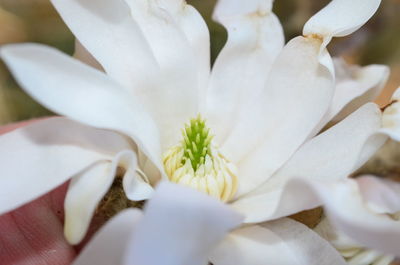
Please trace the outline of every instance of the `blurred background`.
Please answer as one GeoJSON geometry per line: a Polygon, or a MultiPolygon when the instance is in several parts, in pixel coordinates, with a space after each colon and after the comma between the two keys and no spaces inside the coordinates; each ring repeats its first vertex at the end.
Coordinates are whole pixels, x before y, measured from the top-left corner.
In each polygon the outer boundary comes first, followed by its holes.
{"type": "MultiPolygon", "coordinates": [[[[390,66],[392,71],[390,80],[384,92],[377,101],[381,106],[387,103],[393,90],[400,86],[400,0],[383,0],[381,7],[376,15],[360,30],[349,37],[336,39],[330,44],[329,49],[332,55],[345,57],[348,62],[362,65],[371,64],[386,64],[390,66]]],[[[9,43],[22,42],[36,42],[51,45],[69,54],[73,53],[74,37],[65,25],[51,5],[49,0],[0,0],[0,45],[9,43]]],[[[4,65],[0,61],[0,125],[41,116],[50,115],[51,113],[36,103],[18,87],[4,65]]],[[[274,11],[281,20],[285,30],[287,40],[300,34],[304,24],[310,16],[329,2],[329,0],[276,0],[274,11]]],[[[227,38],[225,30],[210,19],[215,0],[188,0],[189,3],[197,7],[206,19],[211,31],[212,45],[212,55],[213,61],[227,38]]]]}

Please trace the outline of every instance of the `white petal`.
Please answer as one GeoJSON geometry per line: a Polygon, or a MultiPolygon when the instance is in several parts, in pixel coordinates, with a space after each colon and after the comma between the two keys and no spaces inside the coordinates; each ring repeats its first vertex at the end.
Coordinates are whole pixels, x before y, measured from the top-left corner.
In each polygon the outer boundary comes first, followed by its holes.
{"type": "Polygon", "coordinates": [[[306,36],[316,35],[322,37],[324,40],[323,49],[328,44],[333,37],[340,37],[348,35],[352,33],[358,29],[370,19],[379,7],[381,0],[332,0],[328,5],[308,20],[303,29],[303,34],[306,36]]]}
{"type": "Polygon", "coordinates": [[[374,137],[380,127],[380,110],[374,103],[368,103],[341,122],[323,133],[305,143],[277,173],[254,192],[244,196],[232,204],[234,208],[246,215],[246,222],[257,222],[289,215],[315,206],[315,195],[304,193],[302,190],[296,190],[290,186],[285,186],[289,180],[295,177],[302,177],[310,179],[332,180],[345,178],[365,162],[382,146],[386,139],[385,137],[374,137]],[[300,200],[295,198],[303,198],[300,200]]]}
{"type": "Polygon", "coordinates": [[[400,211],[400,184],[396,182],[384,179],[379,179],[375,177],[371,176],[363,176],[356,179],[359,186],[361,194],[364,199],[366,203],[374,212],[379,213],[395,213],[400,211]]]}
{"type": "Polygon", "coordinates": [[[77,38],[102,66],[108,74],[126,86],[126,89],[131,90],[137,87],[146,87],[158,72],[156,62],[153,57],[151,50],[137,24],[132,20],[129,8],[123,0],[98,0],[94,1],[84,0],[72,0],[68,1],[60,0],[51,0],[52,3],[68,26],[77,38]]]}
{"type": "Polygon", "coordinates": [[[64,204],[65,212],[65,216],[64,233],[66,238],[70,244],[78,244],[85,236],[89,226],[90,222],[98,204],[107,192],[113,182],[116,171],[116,167],[111,166],[109,161],[102,161],[95,164],[74,176],[69,185],[64,204]]]}
{"type": "Polygon", "coordinates": [[[253,99],[239,115],[237,123],[230,136],[222,148],[223,153],[230,159],[238,163],[239,169],[239,195],[247,192],[258,186],[274,173],[296,150],[306,139],[327,110],[332,99],[334,85],[331,73],[319,63],[318,57],[320,42],[317,40],[298,37],[289,42],[285,47],[275,62],[267,82],[267,87],[261,95],[253,95],[253,99]]]}
{"type": "Polygon", "coordinates": [[[0,147],[2,151],[0,162],[2,173],[0,180],[0,213],[4,213],[20,206],[48,192],[97,161],[107,159],[111,159],[116,152],[130,147],[129,143],[118,134],[108,131],[94,129],[63,118],[52,118],[43,120],[13,131],[0,137],[0,147]]]}
{"type": "Polygon", "coordinates": [[[304,192],[311,192],[315,193],[323,204],[330,221],[340,230],[354,240],[367,247],[391,254],[400,255],[400,246],[399,242],[400,236],[400,222],[392,219],[385,215],[375,213],[369,208],[365,204],[358,186],[355,180],[351,179],[347,179],[340,182],[337,181],[332,183],[320,182],[310,182],[306,184],[309,188],[304,192]]]}
{"type": "Polygon", "coordinates": [[[134,20],[139,26],[150,47],[160,69],[160,73],[152,79],[158,81],[152,88],[137,87],[135,93],[152,114],[160,127],[163,148],[168,148],[178,143],[180,135],[180,130],[187,121],[198,114],[200,105],[200,95],[205,88],[199,85],[205,86],[209,73],[209,66],[204,64],[209,61],[209,56],[205,51],[209,49],[203,45],[208,44],[208,31],[204,22],[199,14],[193,8],[182,1],[151,1],[125,0],[129,6],[134,20]],[[207,56],[202,59],[198,56],[207,56]]]}
{"type": "Polygon", "coordinates": [[[126,151],[120,153],[115,159],[118,166],[122,167],[125,171],[123,178],[123,185],[124,191],[128,199],[135,201],[146,200],[150,198],[153,193],[153,189],[146,179],[138,173],[137,166],[137,159],[135,154],[131,151],[126,151]]]}
{"type": "Polygon", "coordinates": [[[75,260],[73,265],[87,265],[91,264],[102,265],[123,265],[123,257],[127,247],[127,244],[135,230],[138,222],[142,217],[142,213],[136,209],[129,209],[123,211],[106,223],[94,236],[75,260]]]}
{"type": "Polygon", "coordinates": [[[80,62],[69,57],[54,49],[35,44],[5,45],[1,50],[1,55],[18,81],[28,93],[45,106],[54,111],[78,121],[95,127],[116,130],[133,138],[146,154],[158,167],[162,172],[161,154],[158,131],[150,116],[144,110],[140,104],[118,85],[102,73],[80,62]]]}
{"type": "Polygon", "coordinates": [[[268,0],[248,1],[238,1],[220,0],[217,4],[214,14],[216,20],[224,25],[228,32],[228,40],[225,46],[219,55],[213,67],[207,98],[207,116],[210,126],[216,134],[216,138],[219,143],[223,142],[235,123],[237,114],[242,106],[242,102],[247,100],[249,95],[253,95],[263,90],[266,85],[266,80],[273,62],[283,47],[284,43],[284,39],[282,27],[277,17],[271,12],[272,4],[267,4],[268,0]]]}
{"type": "Polygon", "coordinates": [[[235,264],[258,265],[270,264],[279,265],[332,265],[347,264],[339,254],[329,243],[321,238],[314,232],[301,224],[289,219],[281,219],[273,222],[266,223],[261,226],[251,226],[233,231],[218,247],[212,254],[211,259],[214,265],[228,265],[235,264]]]}
{"type": "Polygon", "coordinates": [[[148,204],[145,210],[145,215],[138,225],[130,249],[126,254],[126,264],[167,265],[204,265],[208,263],[207,257],[210,252],[229,230],[237,226],[241,223],[241,217],[231,210],[225,205],[210,197],[192,189],[165,182],[158,187],[155,194],[148,204]]]}
{"type": "Polygon", "coordinates": [[[180,135],[180,128],[188,119],[197,115],[199,109],[200,77],[204,84],[209,75],[208,32],[204,22],[195,10],[183,3],[179,5],[177,1],[99,0],[95,1],[87,0],[52,0],[53,3],[67,24],[79,40],[85,47],[101,64],[108,74],[123,85],[151,114],[160,127],[163,148],[176,144],[180,135]]]}
{"type": "Polygon", "coordinates": [[[336,122],[341,120],[363,105],[376,99],[376,98],[381,92],[388,78],[390,72],[388,67],[383,65],[371,65],[364,67],[353,66],[347,65],[345,61],[340,59],[333,60],[335,64],[336,84],[335,92],[332,103],[328,111],[319,125],[314,131],[314,135],[324,127],[327,123],[333,119],[336,122]]]}

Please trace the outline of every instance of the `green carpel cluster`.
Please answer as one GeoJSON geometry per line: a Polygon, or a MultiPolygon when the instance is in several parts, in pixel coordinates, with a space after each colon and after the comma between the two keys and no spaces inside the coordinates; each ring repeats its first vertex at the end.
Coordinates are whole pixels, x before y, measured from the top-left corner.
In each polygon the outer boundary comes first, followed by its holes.
{"type": "Polygon", "coordinates": [[[205,163],[206,156],[211,154],[210,146],[213,136],[210,135],[210,131],[207,127],[204,118],[203,120],[199,114],[197,118],[191,119],[189,123],[185,125],[185,129],[182,131],[183,137],[184,154],[182,162],[184,164],[187,159],[190,160],[192,167],[196,172],[200,165],[205,163]]]}

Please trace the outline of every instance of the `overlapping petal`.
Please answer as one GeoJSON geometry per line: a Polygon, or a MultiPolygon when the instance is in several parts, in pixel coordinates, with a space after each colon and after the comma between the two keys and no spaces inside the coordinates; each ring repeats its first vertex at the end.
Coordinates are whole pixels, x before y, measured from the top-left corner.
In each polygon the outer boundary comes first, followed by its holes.
{"type": "Polygon", "coordinates": [[[51,48],[36,44],[7,45],[1,49],[2,57],[9,67],[18,81],[28,93],[45,106],[58,113],[78,121],[95,127],[116,130],[131,137],[162,172],[160,139],[158,130],[156,125],[140,103],[135,101],[128,93],[104,74],[51,48]]]}
{"type": "Polygon", "coordinates": [[[74,34],[84,46],[104,68],[107,74],[122,84],[124,88],[131,92],[136,101],[140,101],[151,114],[160,128],[163,147],[169,147],[177,141],[180,126],[190,118],[195,116],[199,109],[200,86],[204,87],[209,75],[209,39],[207,27],[199,14],[190,6],[181,1],[142,1],[132,0],[102,1],[79,0],[67,1],[53,0],[53,4],[74,34]]]}
{"type": "Polygon", "coordinates": [[[384,108],[382,120],[382,129],[381,131],[389,136],[394,140],[396,141],[400,141],[400,86],[395,92],[392,97],[392,101],[389,105],[384,108]]]}
{"type": "Polygon", "coordinates": [[[126,260],[130,264],[163,265],[184,265],[188,264],[199,265],[203,265],[208,264],[208,256],[215,246],[224,236],[227,232],[240,224],[242,220],[241,216],[234,212],[224,204],[208,196],[189,188],[164,182],[158,188],[154,196],[149,202],[145,211],[145,215],[138,225],[129,252],[127,252],[126,260]],[[157,253],[153,252],[157,249],[157,253]]]}
{"type": "Polygon", "coordinates": [[[313,231],[301,224],[289,219],[281,219],[274,222],[265,223],[259,226],[251,226],[238,229],[232,232],[216,249],[211,256],[211,261],[216,265],[246,264],[251,265],[262,265],[266,264],[283,265],[333,265],[346,264],[344,260],[340,255],[328,242],[321,238],[313,231]]]}
{"type": "Polygon", "coordinates": [[[333,95],[334,84],[330,72],[318,61],[320,43],[317,39],[298,37],[289,42],[275,61],[267,81],[267,88],[259,95],[254,95],[240,114],[236,124],[222,149],[239,167],[239,195],[249,191],[262,183],[276,171],[296,150],[305,140],[327,110],[333,95]]]}
{"type": "Polygon", "coordinates": [[[86,246],[80,254],[74,261],[73,265],[86,265],[90,264],[103,265],[122,265],[125,253],[127,250],[127,244],[135,231],[137,224],[142,217],[141,211],[137,209],[129,209],[123,211],[106,223],[97,234],[95,234],[91,241],[86,246]]]}
{"type": "Polygon", "coordinates": [[[207,264],[209,253],[228,231],[241,223],[242,218],[222,203],[191,189],[174,184],[162,183],[156,190],[155,195],[147,204],[143,215],[137,210],[125,210],[108,222],[94,237],[78,257],[73,265],[90,264],[107,265],[111,264],[120,265],[125,264],[168,265],[207,264]]]}
{"type": "Polygon", "coordinates": [[[99,161],[111,160],[115,153],[130,147],[130,143],[123,137],[113,132],[91,128],[63,118],[52,118],[37,122],[4,135],[0,139],[0,145],[2,150],[0,162],[2,170],[0,198],[0,213],[5,213],[48,192],[88,167],[99,161]]]}
{"type": "Polygon", "coordinates": [[[363,105],[376,99],[382,90],[388,78],[390,72],[388,67],[383,65],[370,65],[365,67],[361,67],[353,65],[348,65],[344,60],[336,58],[334,61],[335,69],[335,78],[336,80],[335,91],[331,106],[312,135],[313,136],[317,133],[330,121],[337,122],[349,115],[363,105]]]}
{"type": "Polygon", "coordinates": [[[305,143],[288,161],[288,162],[257,190],[239,199],[232,204],[234,208],[243,213],[246,217],[246,222],[257,222],[289,215],[303,210],[312,208],[318,205],[318,201],[314,195],[305,193],[304,191],[292,186],[285,186],[293,177],[303,177],[309,179],[318,179],[323,181],[344,179],[372,156],[383,144],[386,140],[385,136],[375,135],[378,131],[380,127],[380,110],[374,103],[368,103],[341,122],[323,133],[305,143]]]}
{"type": "Polygon", "coordinates": [[[214,13],[214,19],[224,25],[228,32],[228,40],[225,46],[219,55],[213,67],[207,97],[207,107],[206,111],[209,123],[215,132],[217,141],[222,144],[231,129],[235,124],[237,115],[243,107],[243,103],[251,95],[258,93],[265,88],[268,75],[273,62],[283,48],[284,43],[284,39],[282,27],[277,17],[271,11],[273,0],[239,1],[219,0],[214,13]]]}

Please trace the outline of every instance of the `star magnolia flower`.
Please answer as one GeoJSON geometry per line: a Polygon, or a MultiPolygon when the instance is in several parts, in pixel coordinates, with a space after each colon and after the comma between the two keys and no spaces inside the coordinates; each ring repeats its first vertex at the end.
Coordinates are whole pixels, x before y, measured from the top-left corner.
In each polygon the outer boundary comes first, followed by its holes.
{"type": "MultiPolygon", "coordinates": [[[[180,0],[141,1],[135,0],[51,0],[81,44],[76,55],[88,64],[84,64],[53,49],[38,44],[5,45],[0,54],[19,82],[30,95],[52,110],[69,118],[51,118],[15,131],[0,138],[1,155],[0,164],[5,176],[0,179],[1,193],[0,212],[10,211],[72,178],[65,202],[65,235],[71,243],[78,243],[83,237],[98,203],[110,187],[118,171],[123,177],[123,187],[130,200],[144,200],[152,196],[152,186],[162,178],[187,185],[220,199],[245,216],[244,223],[258,223],[283,217],[320,205],[322,201],[328,205],[334,202],[332,183],[340,182],[361,165],[385,142],[386,136],[379,134],[381,126],[381,110],[373,103],[363,105],[364,101],[379,92],[387,77],[387,69],[381,65],[349,70],[359,74],[348,76],[339,71],[335,77],[335,65],[325,47],[332,38],[349,34],[361,27],[374,13],[380,4],[380,0],[335,0],[308,21],[304,28],[304,36],[295,38],[285,45],[279,21],[271,11],[272,0],[220,0],[213,16],[228,29],[229,39],[210,73],[209,56],[209,36],[205,23],[194,9],[180,0]],[[335,116],[338,123],[327,131],[315,135],[335,116]],[[355,111],[342,120],[340,116],[355,111]],[[294,176],[308,179],[293,180],[294,176]]],[[[233,264],[256,264],[262,260],[270,260],[275,264],[296,264],[302,256],[305,264],[344,264],[342,258],[328,245],[315,253],[312,248],[317,236],[296,222],[284,219],[266,224],[247,226],[234,230],[208,257],[214,265],[233,264]],[[291,239],[300,229],[302,237],[291,239]]],[[[353,214],[347,207],[335,207],[331,214],[353,214]]],[[[370,232],[381,229],[377,224],[370,232]]],[[[345,225],[352,220],[343,219],[345,225]]]]}

